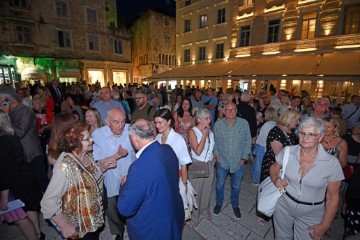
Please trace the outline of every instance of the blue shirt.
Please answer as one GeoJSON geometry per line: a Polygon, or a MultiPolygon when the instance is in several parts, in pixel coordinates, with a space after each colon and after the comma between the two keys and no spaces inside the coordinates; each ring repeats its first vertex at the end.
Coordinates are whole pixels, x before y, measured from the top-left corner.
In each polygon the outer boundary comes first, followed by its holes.
{"type": "Polygon", "coordinates": [[[111,100],[109,104],[107,105],[102,101],[98,101],[94,103],[93,103],[91,107],[96,108],[100,113],[101,118],[104,124],[106,125],[106,124],[105,120],[108,114],[108,110],[109,111],[114,108],[119,108],[124,110],[123,105],[118,101],[111,100]]]}
{"type": "Polygon", "coordinates": [[[111,156],[115,154],[118,150],[120,145],[124,148],[128,150],[128,155],[124,157],[117,160],[117,168],[107,170],[104,174],[104,181],[107,191],[107,196],[110,197],[116,196],[119,194],[120,184],[122,177],[127,175],[129,167],[136,158],[135,156],[135,152],[130,141],[128,131],[128,124],[126,124],[123,132],[120,136],[116,136],[112,133],[110,128],[108,126],[104,126],[95,130],[92,135],[94,141],[93,148],[93,155],[95,160],[101,160],[111,156]]]}

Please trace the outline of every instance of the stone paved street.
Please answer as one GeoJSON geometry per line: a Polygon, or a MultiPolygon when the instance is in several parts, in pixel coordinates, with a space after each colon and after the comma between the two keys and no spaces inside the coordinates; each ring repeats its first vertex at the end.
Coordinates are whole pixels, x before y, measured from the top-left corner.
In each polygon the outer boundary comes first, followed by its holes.
{"type": "MultiPolygon", "coordinates": [[[[258,240],[262,239],[269,240],[274,239],[273,233],[271,221],[263,225],[259,223],[255,214],[256,187],[251,184],[250,175],[251,165],[248,165],[246,169],[244,179],[242,183],[240,198],[241,219],[236,219],[234,215],[229,201],[230,191],[230,186],[229,177],[226,183],[225,200],[221,213],[217,216],[213,216],[212,222],[204,218],[200,222],[199,226],[193,229],[186,225],[183,232],[183,240],[199,240],[203,239],[214,240],[258,240]]],[[[16,226],[10,226],[4,224],[0,226],[0,240],[21,240],[25,239],[18,230],[16,226]]],[[[334,223],[325,239],[328,240],[342,240],[343,221],[340,217],[334,223]]],[[[46,235],[46,239],[53,240],[60,240],[60,238],[52,227],[48,226],[46,222],[42,220],[42,227],[43,231],[46,235]]],[[[114,238],[110,233],[107,225],[101,234],[101,240],[109,240],[114,238]]],[[[213,191],[211,199],[211,207],[213,208],[215,204],[214,200],[215,191],[213,191]]],[[[126,235],[125,240],[129,239],[126,235]]]]}

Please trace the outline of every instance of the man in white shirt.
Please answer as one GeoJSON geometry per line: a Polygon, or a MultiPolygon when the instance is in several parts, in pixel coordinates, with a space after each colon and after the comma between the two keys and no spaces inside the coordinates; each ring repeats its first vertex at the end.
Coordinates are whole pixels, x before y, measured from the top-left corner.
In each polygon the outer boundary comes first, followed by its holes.
{"type": "Polygon", "coordinates": [[[358,95],[353,95],[351,98],[351,103],[345,104],[342,108],[342,112],[341,114],[342,118],[347,120],[348,122],[348,128],[351,129],[358,121],[359,123],[360,113],[360,96],[358,95]]]}
{"type": "Polygon", "coordinates": [[[135,151],[132,146],[129,138],[128,129],[129,124],[125,124],[126,118],[124,111],[118,108],[110,110],[105,121],[107,125],[95,130],[92,135],[94,141],[93,150],[94,159],[98,161],[109,161],[115,159],[117,160],[117,166],[113,169],[107,170],[104,175],[105,192],[107,196],[107,206],[105,206],[105,210],[108,220],[111,234],[116,235],[116,240],[123,239],[123,234],[125,228],[117,209],[117,204],[120,187],[120,183],[125,181],[129,167],[136,158],[135,155],[135,151]]]}

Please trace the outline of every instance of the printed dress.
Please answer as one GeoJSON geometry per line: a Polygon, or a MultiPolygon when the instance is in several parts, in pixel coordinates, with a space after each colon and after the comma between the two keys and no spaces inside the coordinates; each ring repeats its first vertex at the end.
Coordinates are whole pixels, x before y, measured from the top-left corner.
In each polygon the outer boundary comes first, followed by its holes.
{"type": "Polygon", "coordinates": [[[268,177],[270,173],[269,174],[270,167],[275,161],[275,155],[273,151],[271,146],[271,142],[276,141],[280,142],[283,146],[283,147],[298,144],[298,139],[295,133],[288,134],[285,132],[277,125],[271,129],[268,135],[266,143],[266,151],[264,156],[263,159],[261,171],[260,182],[261,182],[268,177]]]}

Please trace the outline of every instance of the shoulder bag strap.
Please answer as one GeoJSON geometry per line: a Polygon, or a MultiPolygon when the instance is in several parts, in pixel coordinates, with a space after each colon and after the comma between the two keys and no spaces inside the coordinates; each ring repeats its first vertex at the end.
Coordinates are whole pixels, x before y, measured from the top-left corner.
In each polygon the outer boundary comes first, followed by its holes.
{"type": "Polygon", "coordinates": [[[359,108],[360,105],[358,105],[356,109],[346,118],[347,120],[354,115],[359,108]]]}
{"type": "Polygon", "coordinates": [[[290,152],[290,146],[286,146],[284,150],[283,161],[282,169],[281,178],[283,179],[285,175],[285,170],[287,166],[289,158],[290,152]]]}

